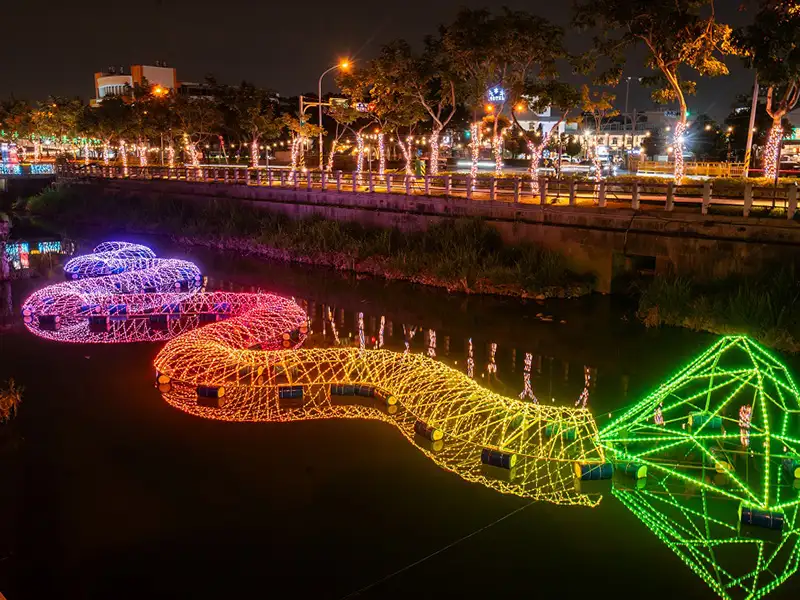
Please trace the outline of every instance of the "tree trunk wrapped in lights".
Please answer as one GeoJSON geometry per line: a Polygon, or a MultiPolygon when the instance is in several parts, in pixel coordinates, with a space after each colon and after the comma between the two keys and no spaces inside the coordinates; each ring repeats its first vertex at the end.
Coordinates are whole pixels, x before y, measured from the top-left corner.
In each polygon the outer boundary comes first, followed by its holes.
{"type": "Polygon", "coordinates": [[[385,152],[385,143],[384,132],[377,133],[378,140],[379,162],[379,170],[378,172],[381,176],[385,174],[386,161],[385,152]]]}
{"type": "Polygon", "coordinates": [[[174,148],[171,143],[167,148],[168,166],[170,169],[174,168],[174,164],[175,152],[174,148]]]}
{"type": "Polygon", "coordinates": [[[772,125],[770,129],[764,151],[764,176],[770,179],[774,179],[778,173],[780,157],[780,153],[783,131],[780,116],[772,125]]]}
{"type": "Polygon", "coordinates": [[[333,171],[334,159],[338,144],[336,140],[333,140],[329,154],[327,163],[326,172],[330,173],[333,171]]]}
{"type": "Polygon", "coordinates": [[[500,134],[493,137],[492,146],[495,162],[495,175],[498,176],[502,175],[503,167],[504,140],[502,134],[500,134]]]}
{"type": "Polygon", "coordinates": [[[399,145],[405,161],[405,174],[411,176],[414,174],[412,166],[412,142],[413,138],[410,136],[406,138],[406,142],[403,142],[398,136],[398,145],[399,145]]]}
{"type": "Polygon", "coordinates": [[[527,140],[527,145],[530,155],[530,161],[529,172],[531,179],[531,194],[536,195],[540,194],[540,189],[538,175],[538,171],[543,149],[550,136],[546,136],[540,145],[534,144],[532,140],[527,140]]]}
{"type": "Polygon", "coordinates": [[[430,175],[438,175],[439,169],[439,141],[441,130],[436,127],[432,132],[430,138],[430,146],[431,150],[430,155],[430,175]]]}
{"type": "Polygon", "coordinates": [[[365,147],[363,134],[359,133],[356,135],[357,149],[357,164],[356,171],[358,175],[359,184],[363,183],[363,178],[362,176],[364,168],[364,161],[365,147]]]}
{"type": "Polygon", "coordinates": [[[188,164],[194,167],[200,166],[197,149],[195,142],[187,142],[185,147],[186,153],[188,157],[188,164]]]}
{"type": "Polygon", "coordinates": [[[119,152],[123,168],[123,175],[128,177],[128,171],[127,150],[125,141],[122,138],[119,143],[119,152]]]}
{"type": "Polygon", "coordinates": [[[110,159],[110,145],[109,141],[104,141],[103,146],[103,161],[105,165],[109,165],[110,159]]]}
{"type": "Polygon", "coordinates": [[[471,137],[472,141],[471,146],[471,159],[470,176],[472,179],[474,189],[475,185],[475,181],[478,171],[478,165],[480,154],[480,128],[479,123],[475,122],[471,126],[471,137]]]}
{"type": "Polygon", "coordinates": [[[39,162],[41,153],[41,142],[38,140],[34,140],[33,144],[34,148],[34,153],[33,162],[35,163],[39,162]]]}
{"type": "Polygon", "coordinates": [[[148,148],[147,148],[146,144],[140,143],[136,145],[136,151],[139,162],[139,167],[146,167],[148,164],[147,156],[147,152],[148,148]]]}
{"type": "Polygon", "coordinates": [[[298,170],[300,150],[301,146],[303,143],[303,138],[300,136],[296,136],[292,139],[291,146],[291,158],[290,175],[292,175],[298,170]]]}
{"type": "Polygon", "coordinates": [[[89,163],[89,146],[88,142],[84,142],[83,149],[84,161],[84,165],[88,165],[89,163]]]}
{"type": "Polygon", "coordinates": [[[251,167],[256,168],[259,166],[260,155],[258,141],[254,138],[251,143],[251,149],[250,147],[251,157],[251,167]]]}
{"type": "Polygon", "coordinates": [[[684,155],[685,137],[686,123],[685,110],[682,118],[678,120],[675,127],[674,144],[674,180],[676,184],[680,184],[685,176],[684,155]]]}

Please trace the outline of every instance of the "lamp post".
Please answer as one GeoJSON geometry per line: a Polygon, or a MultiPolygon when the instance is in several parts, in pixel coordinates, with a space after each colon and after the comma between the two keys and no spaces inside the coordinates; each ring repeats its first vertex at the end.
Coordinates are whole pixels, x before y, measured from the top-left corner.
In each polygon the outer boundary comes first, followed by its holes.
{"type": "Polygon", "coordinates": [[[336,65],[332,66],[321,74],[318,81],[318,114],[320,131],[319,134],[319,168],[321,173],[324,169],[323,146],[322,114],[322,109],[323,105],[322,98],[322,80],[326,74],[336,69],[347,70],[351,64],[347,61],[342,61],[336,65]]]}

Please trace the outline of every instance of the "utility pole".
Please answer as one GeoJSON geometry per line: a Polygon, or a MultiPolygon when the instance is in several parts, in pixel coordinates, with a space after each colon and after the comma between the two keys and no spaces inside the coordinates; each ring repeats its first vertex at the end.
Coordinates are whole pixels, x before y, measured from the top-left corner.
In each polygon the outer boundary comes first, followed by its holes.
{"type": "Polygon", "coordinates": [[[750,118],[745,153],[744,162],[743,177],[748,179],[750,166],[752,149],[752,145],[754,134],[755,122],[757,107],[759,87],[757,72],[754,83],[754,84],[750,118]]]}

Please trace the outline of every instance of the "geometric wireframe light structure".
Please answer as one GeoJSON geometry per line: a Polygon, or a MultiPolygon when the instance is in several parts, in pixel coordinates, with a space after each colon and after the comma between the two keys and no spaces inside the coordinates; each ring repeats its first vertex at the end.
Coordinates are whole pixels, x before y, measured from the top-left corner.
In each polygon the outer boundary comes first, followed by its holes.
{"type": "Polygon", "coordinates": [[[767,532],[740,525],[736,502],[703,487],[694,485],[663,471],[649,476],[645,487],[638,489],[635,485],[623,486],[616,480],[611,492],[663,542],[722,598],[729,600],[762,598],[785,581],[797,571],[800,560],[798,505],[786,508],[783,532],[767,532]]]}
{"type": "Polygon", "coordinates": [[[760,509],[777,511],[800,504],[800,497],[780,465],[784,459],[797,460],[800,456],[800,399],[797,388],[785,365],[762,347],[745,336],[725,336],[643,400],[600,430],[600,442],[616,461],[629,461],[647,465],[651,472],[665,474],[760,509]],[[709,472],[725,476],[720,479],[709,477],[709,472]]]}
{"type": "Polygon", "coordinates": [[[263,315],[247,314],[185,333],[168,342],[155,359],[155,370],[170,383],[161,389],[167,403],[197,416],[230,421],[281,422],[312,419],[345,418],[375,419],[390,423],[441,467],[501,492],[557,503],[595,506],[601,497],[580,493],[575,484],[573,462],[604,463],[603,450],[596,443],[597,431],[594,419],[587,409],[544,405],[503,397],[486,389],[464,374],[425,355],[353,348],[324,348],[266,351],[258,350],[264,332],[257,326],[263,315]],[[507,471],[494,470],[483,465],[482,452],[491,450],[516,457],[516,465],[507,471]],[[210,406],[199,399],[197,389],[224,389],[224,404],[210,406]],[[424,439],[419,433],[420,422],[427,431],[438,431],[442,439],[424,439]]]}
{"type": "Polygon", "coordinates": [[[64,266],[64,272],[67,279],[72,280],[89,277],[95,277],[118,274],[127,271],[147,267],[147,260],[156,258],[155,253],[148,247],[138,244],[112,241],[103,243],[97,246],[91,254],[78,256],[68,261],[64,266]]]}

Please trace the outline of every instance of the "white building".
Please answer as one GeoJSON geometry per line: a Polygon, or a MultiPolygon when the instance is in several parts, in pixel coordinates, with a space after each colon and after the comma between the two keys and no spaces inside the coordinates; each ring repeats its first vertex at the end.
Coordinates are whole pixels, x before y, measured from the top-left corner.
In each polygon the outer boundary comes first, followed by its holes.
{"type": "Polygon", "coordinates": [[[125,75],[123,66],[118,69],[110,67],[107,72],[95,72],[95,98],[91,103],[95,105],[101,103],[104,98],[112,96],[130,97],[135,86],[141,86],[145,83],[153,88],[167,91],[176,90],[180,84],[177,79],[175,68],[169,67],[165,63],[157,62],[155,66],[145,65],[134,65],[130,67],[130,72],[125,75]]]}

